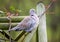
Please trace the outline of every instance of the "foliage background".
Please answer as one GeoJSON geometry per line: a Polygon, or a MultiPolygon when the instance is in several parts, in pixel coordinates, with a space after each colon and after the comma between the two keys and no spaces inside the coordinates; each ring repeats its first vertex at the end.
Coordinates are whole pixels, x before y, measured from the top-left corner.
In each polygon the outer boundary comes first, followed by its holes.
{"type": "MultiPolygon", "coordinates": [[[[46,14],[47,20],[46,18],[47,24],[47,32],[48,38],[48,42],[60,42],[60,0],[56,0],[55,4],[54,2],[53,4],[50,8],[46,13],[46,14]]],[[[0,11],[7,12],[12,12],[10,13],[15,14],[17,11],[20,16],[25,15],[29,15],[29,9],[34,8],[36,9],[36,6],[39,1],[42,1],[40,0],[0,0],[0,11]]],[[[52,0],[42,0],[46,7],[47,7],[47,6],[50,2],[52,0]]],[[[6,16],[6,13],[2,14],[1,12],[0,14],[0,18],[2,16],[6,16]]]]}

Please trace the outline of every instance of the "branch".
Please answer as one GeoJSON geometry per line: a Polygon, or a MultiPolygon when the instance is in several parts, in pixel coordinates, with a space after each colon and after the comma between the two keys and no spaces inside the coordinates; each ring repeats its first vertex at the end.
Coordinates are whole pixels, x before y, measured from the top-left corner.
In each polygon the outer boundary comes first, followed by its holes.
{"type": "Polygon", "coordinates": [[[45,12],[46,14],[46,11],[50,8],[54,1],[50,2],[50,3],[46,9],[43,13],[40,13],[42,14],[37,17],[41,18],[44,14],[45,12]]]}
{"type": "MultiPolygon", "coordinates": [[[[9,25],[9,30],[11,29],[11,20],[10,16],[8,17],[9,23],[10,27],[9,25]]],[[[11,38],[10,30],[9,32],[9,36],[10,42],[12,41],[11,38]]]]}

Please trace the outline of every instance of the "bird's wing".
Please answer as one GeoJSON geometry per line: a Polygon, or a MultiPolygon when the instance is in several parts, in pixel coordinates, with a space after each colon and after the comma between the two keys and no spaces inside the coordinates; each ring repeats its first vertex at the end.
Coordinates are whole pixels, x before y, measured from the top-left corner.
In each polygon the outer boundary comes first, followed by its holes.
{"type": "Polygon", "coordinates": [[[30,29],[33,25],[34,24],[37,22],[33,20],[35,19],[33,19],[29,16],[25,18],[15,27],[14,27],[8,31],[14,30],[18,31],[23,30],[30,29]]]}
{"type": "Polygon", "coordinates": [[[30,17],[26,17],[26,18],[21,21],[23,22],[21,22],[16,26],[19,27],[22,29],[26,29],[31,27],[31,25],[35,23],[34,19],[33,19],[29,16],[30,17]]]}

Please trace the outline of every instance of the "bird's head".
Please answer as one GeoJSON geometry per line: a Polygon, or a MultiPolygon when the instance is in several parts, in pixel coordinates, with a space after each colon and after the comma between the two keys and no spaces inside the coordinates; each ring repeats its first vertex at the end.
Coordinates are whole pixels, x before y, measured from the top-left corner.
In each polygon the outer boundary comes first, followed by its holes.
{"type": "Polygon", "coordinates": [[[35,10],[36,9],[30,9],[29,14],[30,12],[31,17],[32,16],[36,13],[35,10]]]}

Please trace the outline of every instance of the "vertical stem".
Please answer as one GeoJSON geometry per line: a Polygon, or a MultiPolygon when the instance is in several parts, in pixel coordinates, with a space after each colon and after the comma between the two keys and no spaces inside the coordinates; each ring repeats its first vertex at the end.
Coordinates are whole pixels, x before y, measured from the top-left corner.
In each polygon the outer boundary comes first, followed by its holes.
{"type": "MultiPolygon", "coordinates": [[[[45,13],[40,19],[39,23],[38,32],[38,36],[39,42],[47,42],[47,38],[46,25],[46,18],[45,13]]],[[[44,11],[45,11],[45,7],[44,4],[40,3],[37,5],[37,14],[41,16],[44,11]]]]}
{"type": "MultiPolygon", "coordinates": [[[[9,23],[10,27],[9,25],[9,31],[11,28],[11,20],[10,16],[8,17],[9,23]]],[[[10,39],[9,37],[10,42],[11,42],[11,36],[10,32],[11,34],[10,30],[9,33],[10,39]]]]}

